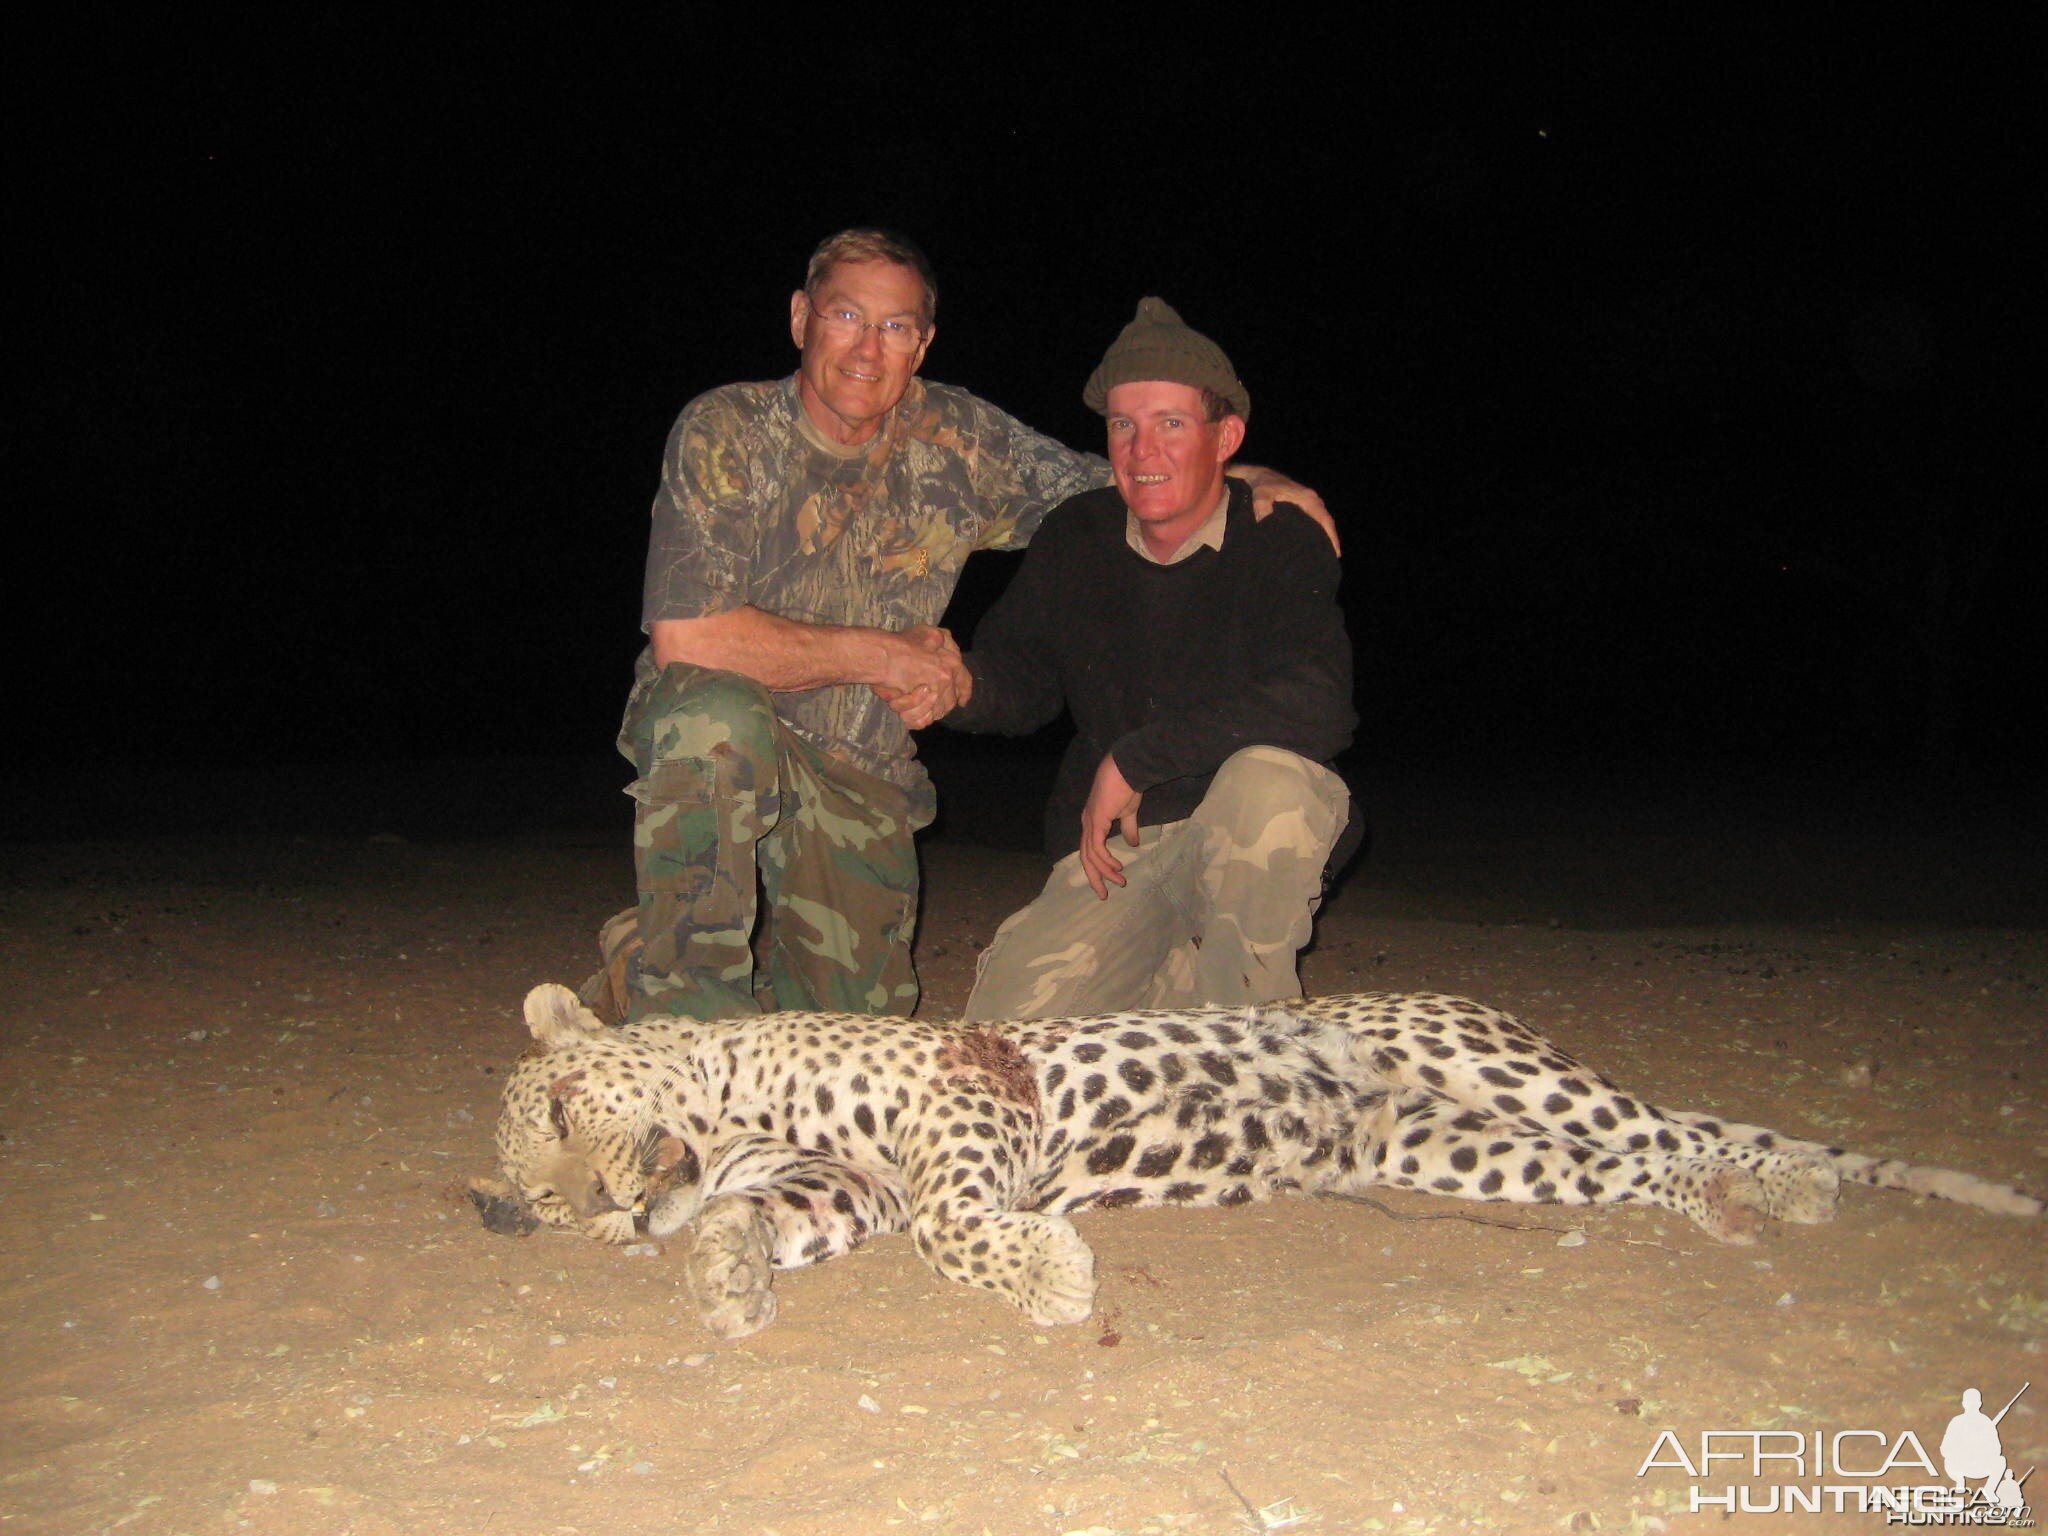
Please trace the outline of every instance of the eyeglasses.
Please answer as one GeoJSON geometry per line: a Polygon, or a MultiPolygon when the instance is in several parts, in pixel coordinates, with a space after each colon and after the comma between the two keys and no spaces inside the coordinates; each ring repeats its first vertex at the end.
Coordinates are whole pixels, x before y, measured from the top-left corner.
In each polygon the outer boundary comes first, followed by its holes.
{"type": "Polygon", "coordinates": [[[845,307],[829,309],[811,306],[810,317],[832,334],[857,345],[869,328],[876,330],[884,347],[892,352],[907,353],[916,349],[923,337],[923,328],[919,324],[901,319],[867,320],[856,310],[845,307]]]}

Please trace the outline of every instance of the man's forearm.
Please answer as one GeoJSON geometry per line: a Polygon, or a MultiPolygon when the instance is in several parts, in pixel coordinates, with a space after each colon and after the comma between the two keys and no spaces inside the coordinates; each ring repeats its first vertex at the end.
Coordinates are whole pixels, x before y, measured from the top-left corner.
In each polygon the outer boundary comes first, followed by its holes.
{"type": "Polygon", "coordinates": [[[679,661],[747,676],[772,691],[787,692],[837,684],[889,683],[894,650],[902,648],[901,638],[886,631],[862,627],[813,624],[787,619],[747,605],[703,618],[655,621],[650,630],[650,641],[656,663],[663,666],[679,661]]]}
{"type": "Polygon", "coordinates": [[[657,666],[680,662],[747,676],[773,692],[792,692],[833,685],[866,685],[875,688],[902,716],[919,715],[913,727],[945,713],[970,694],[972,683],[949,633],[924,624],[899,632],[876,628],[811,624],[744,606],[699,619],[654,621],[649,639],[657,666]]]}

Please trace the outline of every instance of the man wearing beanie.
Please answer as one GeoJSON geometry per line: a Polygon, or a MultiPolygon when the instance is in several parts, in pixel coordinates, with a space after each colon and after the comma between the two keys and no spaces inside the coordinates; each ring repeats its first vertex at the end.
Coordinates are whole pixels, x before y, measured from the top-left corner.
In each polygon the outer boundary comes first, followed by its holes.
{"type": "Polygon", "coordinates": [[[1040,897],[1001,925],[964,1014],[970,1020],[1067,1016],[1133,1007],[1267,1002],[1299,993],[1295,956],[1307,942],[1327,871],[1356,845],[1349,793],[1329,763],[1352,740],[1351,651],[1337,602],[1338,561],[1313,522],[1286,509],[1258,522],[1244,488],[1224,475],[1246,432],[1250,396],[1222,350],[1157,298],[1146,298],[1086,384],[1084,402],[1105,416],[1114,485],[1074,496],[1048,515],[1011,587],[984,620],[967,660],[972,696],[944,718],[952,728],[1023,735],[1070,709],[1077,727],[1046,809],[1045,837],[1056,863],[1040,897]]]}
{"type": "MultiPolygon", "coordinates": [[[[693,399],[674,424],[653,509],[641,619],[647,635],[618,742],[634,766],[636,905],[604,925],[605,967],[584,986],[585,999],[612,1016],[682,1015],[712,1019],[779,1007],[910,1014],[918,996],[910,955],[919,880],[913,833],[933,818],[934,794],[908,734],[953,706],[968,683],[956,646],[937,624],[964,561],[975,548],[1021,548],[1052,505],[1107,478],[1107,465],[1042,436],[971,393],[917,377],[935,333],[936,279],[917,247],[888,231],[852,228],[821,243],[787,312],[798,368],[785,380],[728,385],[693,399]]],[[[1263,498],[1302,492],[1280,476],[1256,474],[1263,498]]]]}

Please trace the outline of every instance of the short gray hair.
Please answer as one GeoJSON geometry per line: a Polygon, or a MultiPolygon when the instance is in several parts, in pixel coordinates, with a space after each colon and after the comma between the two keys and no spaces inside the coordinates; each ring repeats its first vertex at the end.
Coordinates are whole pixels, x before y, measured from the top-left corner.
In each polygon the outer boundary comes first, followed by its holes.
{"type": "Polygon", "coordinates": [[[845,229],[826,238],[813,253],[807,267],[803,291],[813,297],[838,264],[882,260],[911,269],[920,279],[924,295],[920,310],[920,328],[930,329],[935,319],[937,299],[936,278],[928,257],[906,237],[884,228],[860,227],[845,229]]]}

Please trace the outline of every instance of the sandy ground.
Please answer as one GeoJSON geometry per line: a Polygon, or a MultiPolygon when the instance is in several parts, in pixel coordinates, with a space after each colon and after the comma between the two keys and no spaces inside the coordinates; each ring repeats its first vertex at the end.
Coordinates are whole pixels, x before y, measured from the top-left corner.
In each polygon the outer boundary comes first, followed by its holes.
{"type": "MultiPolygon", "coordinates": [[[[1965,1387],[1995,1408],[2031,1382],[1999,1428],[2017,1469],[2048,1461],[2048,1252],[2042,1224],[1852,1188],[1834,1225],[1770,1232],[1757,1248],[1720,1248],[1676,1217],[1387,1198],[1387,1212],[1336,1201],[1083,1217],[1103,1284],[1094,1320],[1051,1332],[929,1274],[899,1236],[844,1261],[781,1277],[781,1321],[742,1343],[714,1341],[694,1325],[676,1251],[636,1256],[550,1233],[512,1240],[481,1231],[461,1187],[487,1167],[500,1076],[522,1045],[517,1000],[539,979],[580,980],[629,876],[619,839],[595,833],[438,843],[392,837],[198,839],[1,847],[0,1226],[0,1532],[688,1533],[1422,1531],[1879,1530],[1876,1514],[1687,1515],[1689,1491],[1933,1482],[1910,1458],[1869,1476],[1910,1430],[1931,1457],[1965,1387]],[[1693,1456],[1703,1431],[1777,1430],[1808,1462],[1641,1468],[1665,1429],[1693,1456]],[[1841,1474],[1812,1456],[1854,1430],[1841,1474]]],[[[1326,908],[1309,989],[1454,989],[1517,1011],[1651,1098],[2048,1187],[2048,1101],[2041,1079],[2048,931],[2034,886],[1971,898],[1970,881],[2039,871],[2038,845],[1840,837],[1787,816],[1746,839],[1617,827],[1387,839],[1326,908]]],[[[963,1001],[976,949],[1040,878],[1036,857],[951,843],[930,847],[920,963],[932,1015],[963,1001]]]]}

